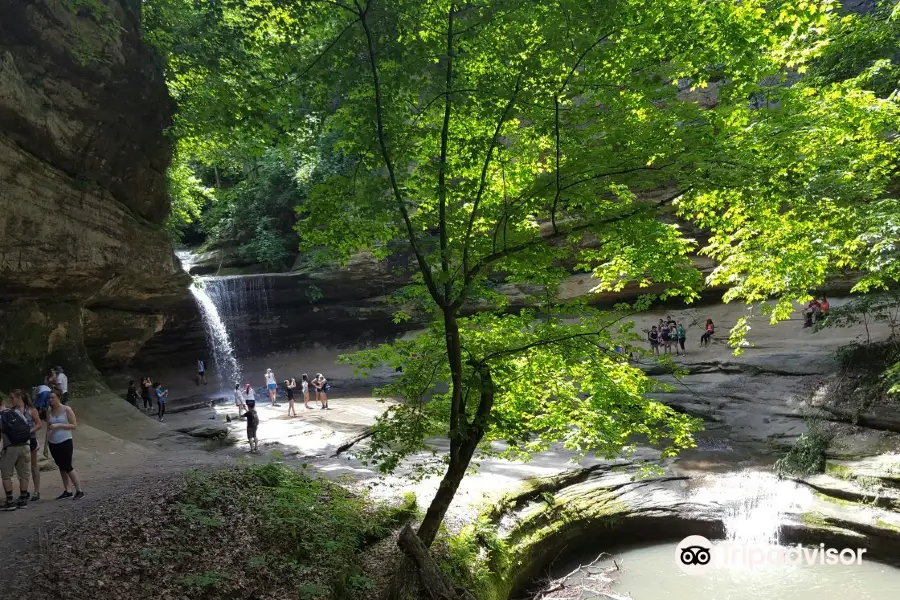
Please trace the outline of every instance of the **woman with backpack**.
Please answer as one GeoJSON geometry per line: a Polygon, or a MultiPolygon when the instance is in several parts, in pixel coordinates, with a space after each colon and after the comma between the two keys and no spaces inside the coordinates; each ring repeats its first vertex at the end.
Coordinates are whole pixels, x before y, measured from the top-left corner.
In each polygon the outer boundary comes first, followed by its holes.
{"type": "Polygon", "coordinates": [[[26,508],[28,503],[28,485],[31,455],[30,444],[31,435],[36,429],[34,422],[29,422],[25,405],[21,392],[10,394],[8,402],[0,414],[0,440],[2,440],[2,451],[0,451],[0,475],[6,497],[5,511],[13,511],[19,508],[26,508]],[[13,500],[13,475],[18,477],[20,489],[18,500],[13,500]]]}
{"type": "Polygon", "coordinates": [[[50,395],[50,409],[48,415],[48,421],[49,437],[48,444],[51,456],[59,469],[64,488],[63,493],[58,496],[57,500],[70,498],[81,499],[84,495],[79,479],[72,464],[72,460],[74,448],[72,431],[77,428],[77,422],[72,408],[67,405],[63,405],[59,396],[55,392],[50,395]],[[70,485],[74,487],[74,495],[69,491],[70,485]]]}

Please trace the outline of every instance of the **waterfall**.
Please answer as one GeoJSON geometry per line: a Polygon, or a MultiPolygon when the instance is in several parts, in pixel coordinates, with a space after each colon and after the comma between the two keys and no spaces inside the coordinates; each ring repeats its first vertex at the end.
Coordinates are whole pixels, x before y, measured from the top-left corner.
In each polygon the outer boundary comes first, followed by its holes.
{"type": "Polygon", "coordinates": [[[193,295],[200,309],[207,335],[209,346],[212,351],[216,377],[224,391],[230,390],[234,383],[241,381],[242,369],[235,356],[234,349],[228,331],[217,306],[209,294],[206,288],[207,281],[202,278],[197,278],[190,288],[193,295]]]}
{"type": "Polygon", "coordinates": [[[205,277],[206,288],[212,300],[217,307],[227,329],[231,332],[233,345],[238,353],[247,356],[254,350],[270,346],[271,329],[266,325],[270,318],[270,282],[268,276],[249,276],[205,277]]]}
{"type": "MultiPolygon", "coordinates": [[[[218,278],[208,277],[194,277],[190,290],[200,311],[207,337],[208,345],[212,353],[212,358],[215,369],[214,373],[222,392],[231,390],[234,383],[242,381],[242,368],[235,355],[235,349],[225,321],[222,317],[222,301],[223,294],[219,293],[218,278]],[[220,303],[215,302],[214,297],[219,297],[220,303]]],[[[189,273],[192,262],[192,254],[188,251],[177,251],[177,255],[181,262],[184,270],[189,273]]]]}
{"type": "MultiPolygon", "coordinates": [[[[247,357],[254,353],[271,347],[270,307],[271,301],[271,278],[264,275],[242,276],[213,276],[195,277],[190,289],[201,312],[215,369],[215,375],[224,391],[231,389],[234,383],[242,381],[242,367],[236,356],[247,357]]],[[[177,254],[185,271],[189,273],[193,258],[189,251],[179,251],[177,254]]]]}
{"type": "Polygon", "coordinates": [[[779,532],[783,514],[796,505],[804,503],[809,499],[809,491],[794,482],[780,479],[770,472],[746,470],[745,471],[707,476],[701,486],[695,490],[694,498],[701,502],[718,504],[722,506],[727,541],[750,545],[777,545],[779,541],[779,532]]]}

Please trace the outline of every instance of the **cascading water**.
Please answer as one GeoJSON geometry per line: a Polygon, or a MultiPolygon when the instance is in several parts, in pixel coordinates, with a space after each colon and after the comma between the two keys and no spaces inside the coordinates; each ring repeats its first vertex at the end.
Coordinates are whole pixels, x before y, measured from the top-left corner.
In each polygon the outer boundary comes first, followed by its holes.
{"type": "Polygon", "coordinates": [[[746,470],[724,474],[709,475],[694,492],[693,500],[704,503],[714,503],[722,506],[727,541],[751,545],[778,545],[782,517],[788,510],[803,506],[810,498],[809,491],[794,482],[780,479],[772,473],[761,471],[746,470]]]}
{"type": "Polygon", "coordinates": [[[270,286],[268,277],[254,275],[204,278],[207,292],[217,308],[231,337],[234,348],[239,353],[250,354],[253,348],[264,348],[269,345],[270,328],[263,326],[250,327],[251,323],[267,323],[270,318],[270,286]]]}
{"type": "MultiPolygon", "coordinates": [[[[220,305],[215,302],[214,297],[222,295],[215,292],[219,288],[217,278],[201,277],[195,277],[190,288],[201,314],[206,332],[209,346],[212,352],[215,378],[218,382],[222,391],[227,391],[234,383],[242,380],[242,368],[235,355],[235,350],[226,324],[221,315],[220,305]]],[[[177,254],[185,271],[189,273],[191,264],[191,252],[179,251],[177,254]]]]}
{"type": "Polygon", "coordinates": [[[215,376],[224,391],[231,387],[231,382],[241,382],[242,370],[235,356],[234,349],[230,339],[228,331],[216,305],[206,290],[206,282],[201,277],[191,285],[191,291],[200,309],[207,335],[209,345],[213,354],[213,361],[215,368],[215,376]]]}

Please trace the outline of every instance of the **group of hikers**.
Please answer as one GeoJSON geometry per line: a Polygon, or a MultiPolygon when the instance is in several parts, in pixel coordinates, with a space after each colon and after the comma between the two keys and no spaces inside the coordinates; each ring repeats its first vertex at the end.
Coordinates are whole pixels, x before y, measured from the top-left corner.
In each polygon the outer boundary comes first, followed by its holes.
{"type": "Polygon", "coordinates": [[[126,400],[136,408],[141,408],[138,401],[139,396],[142,402],[143,410],[149,412],[156,411],[158,420],[163,423],[165,413],[166,403],[168,396],[168,390],[164,390],[160,382],[155,382],[148,376],[143,376],[141,380],[139,393],[134,381],[130,379],[126,395],[126,400]]]}
{"type": "MultiPolygon", "coordinates": [[[[257,434],[259,419],[255,409],[256,395],[253,386],[247,382],[242,385],[236,382],[233,394],[234,403],[237,408],[239,418],[245,418],[247,423],[247,436],[251,452],[258,452],[258,439],[257,434]]],[[[315,395],[315,401],[320,403],[320,409],[329,409],[328,402],[328,392],[331,386],[320,372],[310,381],[307,374],[301,375],[300,388],[306,409],[312,409],[309,403],[310,399],[310,387],[315,395]]],[[[288,416],[297,416],[295,408],[295,391],[298,386],[295,378],[283,381],[284,392],[288,400],[288,416]]],[[[266,388],[272,406],[277,406],[276,399],[278,388],[277,380],[271,368],[267,369],[265,374],[266,388]]]]}
{"type": "Polygon", "coordinates": [[[38,433],[43,429],[43,456],[48,459],[51,455],[60,472],[64,490],[56,499],[81,499],[84,495],[79,478],[73,466],[73,432],[77,427],[77,421],[73,410],[68,404],[68,379],[61,367],[53,367],[45,376],[43,382],[30,392],[19,389],[12,391],[0,406],[0,437],[2,444],[0,455],[0,474],[5,495],[5,511],[27,508],[29,502],[40,500],[40,489],[41,483],[38,453],[40,446],[38,433]],[[19,480],[19,497],[14,499],[14,477],[19,480]]]}
{"type": "MultiPolygon", "coordinates": [[[[304,404],[307,409],[315,408],[309,404],[311,393],[321,409],[329,409],[328,396],[331,386],[322,373],[317,373],[311,381],[307,374],[303,374],[299,383],[293,378],[282,381],[283,390],[288,402],[288,416],[298,416],[295,409],[295,394],[298,386],[303,397],[304,404]]],[[[129,381],[126,398],[135,408],[140,408],[138,399],[142,399],[144,411],[152,412],[155,408],[159,422],[164,422],[165,409],[168,398],[168,390],[164,390],[160,382],[153,382],[150,377],[145,376],[141,378],[140,393],[133,380],[129,381]]],[[[255,410],[256,402],[256,391],[250,382],[238,383],[233,388],[233,402],[238,411],[238,417],[247,419],[248,437],[252,453],[258,449],[257,430],[259,419],[255,410]]],[[[279,385],[272,369],[267,369],[264,376],[271,406],[277,406],[276,399],[279,385]]],[[[197,363],[197,376],[195,381],[198,385],[207,383],[205,364],[201,358],[197,363]]]]}
{"type": "MultiPolygon", "coordinates": [[[[687,336],[685,327],[670,316],[663,319],[659,319],[659,323],[646,330],[652,353],[656,355],[665,354],[671,354],[674,349],[675,355],[686,356],[686,342],[687,336]]],[[[715,330],[714,322],[707,317],[704,327],[704,332],[701,336],[700,343],[701,347],[709,345],[715,330]]]]}

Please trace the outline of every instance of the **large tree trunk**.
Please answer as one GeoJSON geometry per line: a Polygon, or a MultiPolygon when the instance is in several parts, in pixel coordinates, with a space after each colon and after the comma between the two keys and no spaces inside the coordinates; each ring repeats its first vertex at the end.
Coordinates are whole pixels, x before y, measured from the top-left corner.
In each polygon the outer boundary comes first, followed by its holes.
{"type": "Polygon", "coordinates": [[[485,365],[476,365],[480,388],[480,403],[470,424],[463,408],[460,413],[456,428],[450,428],[450,443],[451,449],[449,466],[419,528],[418,535],[427,548],[432,544],[461,482],[465,475],[472,458],[485,433],[488,417],[492,408],[494,397],[494,387],[489,368],[485,365]]]}

